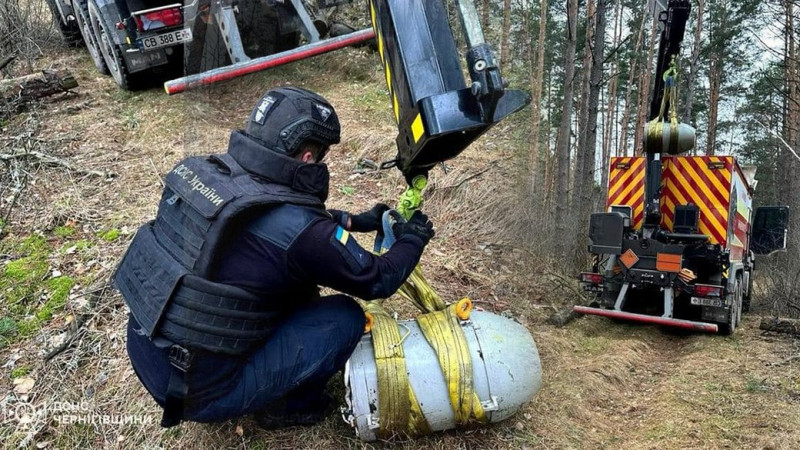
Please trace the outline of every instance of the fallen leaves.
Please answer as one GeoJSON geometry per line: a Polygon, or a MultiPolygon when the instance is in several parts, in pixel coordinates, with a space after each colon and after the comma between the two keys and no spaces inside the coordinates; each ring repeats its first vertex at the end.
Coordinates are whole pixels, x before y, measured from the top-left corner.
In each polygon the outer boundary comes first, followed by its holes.
{"type": "Polygon", "coordinates": [[[13,380],[14,388],[14,392],[21,395],[29,393],[35,385],[35,379],[28,377],[21,377],[13,380]]]}

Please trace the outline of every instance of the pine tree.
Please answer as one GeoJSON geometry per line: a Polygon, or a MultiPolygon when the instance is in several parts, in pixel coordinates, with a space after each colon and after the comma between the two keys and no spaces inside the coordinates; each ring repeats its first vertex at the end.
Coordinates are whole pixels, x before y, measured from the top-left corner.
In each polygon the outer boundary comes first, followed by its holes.
{"type": "Polygon", "coordinates": [[[541,0],[540,7],[540,13],[536,57],[531,59],[530,79],[532,98],[531,124],[529,137],[530,159],[530,174],[532,186],[536,187],[538,178],[540,153],[540,136],[542,92],[542,88],[544,73],[544,63],[546,43],[545,40],[546,36],[548,12],[548,4],[547,0],[541,0]]]}
{"type": "MultiPolygon", "coordinates": [[[[643,47],[644,35],[647,24],[648,24],[646,12],[644,8],[640,8],[635,22],[636,26],[636,36],[634,45],[630,53],[630,70],[627,79],[627,87],[623,106],[624,108],[619,129],[621,135],[618,144],[616,156],[624,156],[628,154],[630,150],[629,143],[630,132],[629,125],[631,115],[636,113],[634,92],[636,92],[636,81],[639,77],[640,64],[640,59],[639,55],[643,47]]],[[[644,65],[644,70],[648,69],[649,65],[644,65]]]]}
{"type": "MultiPolygon", "coordinates": [[[[578,0],[567,0],[567,44],[564,59],[565,74],[560,123],[556,143],[557,166],[556,185],[556,193],[563,198],[569,198],[570,150],[572,109],[573,103],[573,93],[575,73],[575,58],[577,39],[578,0]]],[[[561,236],[567,236],[568,201],[555,201],[555,221],[557,234],[561,236]]],[[[559,253],[563,254],[567,243],[566,238],[559,241],[559,253]]]]}
{"type": "Polygon", "coordinates": [[[731,2],[727,0],[709,0],[707,21],[708,37],[708,42],[701,54],[708,60],[708,111],[707,115],[705,153],[711,155],[716,153],[719,119],[719,107],[723,92],[735,79],[736,72],[747,66],[746,47],[749,43],[749,34],[744,32],[757,16],[758,7],[760,2],[756,0],[743,0],[736,2],[731,2]]]}

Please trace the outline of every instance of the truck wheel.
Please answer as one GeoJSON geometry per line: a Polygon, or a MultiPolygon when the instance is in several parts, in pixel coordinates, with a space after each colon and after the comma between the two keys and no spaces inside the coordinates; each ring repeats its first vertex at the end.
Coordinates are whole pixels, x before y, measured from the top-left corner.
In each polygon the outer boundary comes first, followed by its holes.
{"type": "Polygon", "coordinates": [[[737,293],[737,327],[741,322],[743,306],[744,289],[742,280],[741,276],[737,276],[737,281],[736,285],[737,293]]]}
{"type": "Polygon", "coordinates": [[[97,69],[101,74],[106,75],[110,73],[104,60],[99,47],[96,36],[92,27],[88,11],[86,0],[75,0],[73,4],[76,20],[81,34],[92,59],[97,69]]]}
{"type": "Polygon", "coordinates": [[[753,285],[753,275],[751,271],[748,279],[748,283],[747,290],[746,294],[743,294],[742,299],[742,313],[748,313],[750,310],[752,297],[753,285]]]}
{"type": "Polygon", "coordinates": [[[236,20],[245,53],[251,58],[255,58],[274,53],[277,19],[277,15],[273,8],[269,6],[264,2],[256,0],[241,0],[238,5],[240,13],[236,15],[236,20]]]}
{"type": "Polygon", "coordinates": [[[737,277],[734,289],[733,298],[727,323],[723,324],[719,324],[719,332],[724,335],[733,335],[737,324],[739,322],[742,299],[741,278],[737,277]]]}
{"type": "Polygon", "coordinates": [[[249,57],[253,58],[265,56],[298,47],[300,36],[300,32],[288,30],[285,34],[281,34],[280,16],[278,11],[279,5],[270,6],[267,2],[256,0],[240,0],[239,5],[239,13],[236,17],[238,26],[240,31],[245,52],[249,57]]]}
{"type": "Polygon", "coordinates": [[[73,47],[77,47],[83,44],[79,24],[73,21],[67,23],[63,22],[56,2],[57,0],[45,0],[51,12],[54,24],[56,24],[64,42],[69,46],[73,47]]]}
{"type": "Polygon", "coordinates": [[[231,63],[225,44],[224,38],[219,29],[218,24],[214,23],[207,24],[200,20],[196,20],[192,29],[193,40],[184,46],[184,75],[189,75],[203,72],[227,65],[231,63]]]}
{"type": "Polygon", "coordinates": [[[123,58],[119,46],[115,44],[111,35],[111,30],[108,30],[104,20],[100,16],[98,8],[94,1],[95,0],[91,0],[89,7],[89,16],[100,50],[109,72],[120,87],[127,90],[131,90],[129,75],[123,58]]]}

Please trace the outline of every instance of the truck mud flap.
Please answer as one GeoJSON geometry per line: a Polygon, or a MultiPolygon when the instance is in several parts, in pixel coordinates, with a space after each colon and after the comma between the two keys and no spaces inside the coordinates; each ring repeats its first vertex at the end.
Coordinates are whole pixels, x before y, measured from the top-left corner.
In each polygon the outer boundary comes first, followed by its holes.
{"type": "Polygon", "coordinates": [[[163,49],[158,49],[150,51],[144,52],[136,50],[129,51],[123,50],[122,54],[125,61],[126,67],[129,73],[141,72],[150,68],[166,64],[168,61],[167,55],[163,49]]]}
{"type": "Polygon", "coordinates": [[[718,324],[700,322],[640,314],[582,306],[574,306],[573,311],[580,314],[595,315],[612,318],[654,324],[705,332],[714,333],[718,332],[718,324]]]}

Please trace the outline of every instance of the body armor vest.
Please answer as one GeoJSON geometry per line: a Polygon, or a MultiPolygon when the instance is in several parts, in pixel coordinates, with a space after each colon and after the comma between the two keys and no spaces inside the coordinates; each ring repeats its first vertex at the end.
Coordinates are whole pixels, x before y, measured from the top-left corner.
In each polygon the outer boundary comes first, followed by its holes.
{"type": "Polygon", "coordinates": [[[285,203],[301,205],[323,210],[328,188],[328,168],[321,164],[305,164],[262,147],[243,133],[234,131],[227,154],[204,157],[191,157],[180,162],[168,173],[156,218],[140,228],[114,274],[114,282],[122,294],[134,317],[151,339],[161,337],[187,348],[234,355],[245,355],[266,339],[278,312],[270,309],[268,301],[243,289],[211,281],[215,262],[232,228],[270,207],[285,203]]]}

